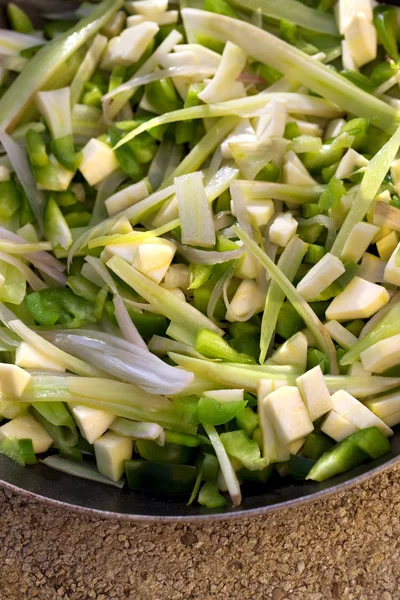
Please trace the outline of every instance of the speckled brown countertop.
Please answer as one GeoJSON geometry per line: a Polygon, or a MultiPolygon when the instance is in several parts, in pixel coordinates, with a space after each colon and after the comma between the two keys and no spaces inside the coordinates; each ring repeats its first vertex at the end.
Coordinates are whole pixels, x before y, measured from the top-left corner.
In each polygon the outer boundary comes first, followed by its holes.
{"type": "Polygon", "coordinates": [[[115,598],[141,600],[348,600],[383,600],[400,599],[400,467],[377,477],[360,486],[340,495],[295,509],[246,520],[194,525],[139,525],[82,516],[0,491],[0,600],[23,600],[33,598],[41,600],[106,600],[115,598]]]}

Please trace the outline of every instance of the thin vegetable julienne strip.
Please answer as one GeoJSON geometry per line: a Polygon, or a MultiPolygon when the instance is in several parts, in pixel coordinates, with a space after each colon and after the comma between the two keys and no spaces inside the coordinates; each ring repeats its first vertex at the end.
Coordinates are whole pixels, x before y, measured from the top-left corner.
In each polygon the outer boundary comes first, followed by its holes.
{"type": "Polygon", "coordinates": [[[335,347],[330,336],[323,325],[314,312],[303,298],[279,268],[251,238],[239,226],[234,226],[233,229],[238,236],[244,243],[249,251],[256,257],[285,294],[314,336],[320,350],[328,356],[330,363],[330,369],[332,374],[336,375],[338,372],[338,367],[335,347]]]}
{"type": "Polygon", "coordinates": [[[122,5],[124,0],[105,0],[93,9],[89,16],[79,21],[75,27],[42,47],[0,99],[0,130],[10,130],[15,126],[22,113],[31,101],[38,90],[45,88],[48,81],[66,60],[88,40],[102,28],[122,5]]]}
{"type": "Polygon", "coordinates": [[[360,188],[347,216],[338,234],[330,252],[336,256],[340,256],[346,242],[354,226],[358,223],[363,220],[376,196],[392,162],[395,158],[399,149],[400,143],[400,125],[394,134],[390,139],[371,160],[368,165],[361,183],[360,188]]]}

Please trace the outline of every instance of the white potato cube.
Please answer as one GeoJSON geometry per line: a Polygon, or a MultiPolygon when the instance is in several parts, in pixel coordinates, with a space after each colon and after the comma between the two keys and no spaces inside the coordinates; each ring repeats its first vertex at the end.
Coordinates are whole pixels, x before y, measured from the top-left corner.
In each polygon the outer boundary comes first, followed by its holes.
{"type": "Polygon", "coordinates": [[[106,144],[95,138],[92,138],[84,147],[82,150],[82,160],[79,168],[89,185],[94,186],[120,167],[112,149],[106,144]]]}
{"type": "Polygon", "coordinates": [[[133,260],[133,266],[157,283],[161,282],[170,266],[175,254],[176,248],[175,244],[162,238],[157,238],[157,243],[151,238],[145,242],[137,245],[137,252],[133,260]]]}
{"type": "MultiPolygon", "coordinates": [[[[360,268],[358,272],[358,276],[368,281],[375,283],[380,283],[384,281],[384,276],[385,270],[387,263],[381,260],[376,256],[367,252],[364,255],[360,264],[360,268]]],[[[400,283],[400,277],[399,280],[400,283]]]]}
{"type": "Polygon", "coordinates": [[[321,368],[317,366],[315,367],[296,379],[296,384],[299,390],[305,405],[309,413],[311,421],[314,421],[332,409],[332,402],[321,368]]]}
{"type": "Polygon", "coordinates": [[[246,202],[246,207],[250,217],[251,221],[258,227],[262,227],[267,224],[268,224],[274,214],[275,210],[274,204],[272,200],[265,199],[267,200],[253,200],[246,202]]]}
{"type": "Polygon", "coordinates": [[[258,400],[258,413],[261,432],[262,448],[262,457],[268,459],[270,463],[276,463],[288,461],[290,457],[290,452],[288,446],[284,446],[279,442],[273,426],[269,410],[269,405],[266,396],[258,400]]]}
{"type": "Polygon", "coordinates": [[[382,340],[369,347],[360,354],[360,359],[365,370],[371,373],[380,373],[396,365],[400,364],[400,334],[398,334],[382,340]]]}
{"type": "Polygon", "coordinates": [[[31,375],[20,367],[13,364],[0,363],[0,392],[8,396],[13,397],[20,398],[31,378],[31,375]]]}
{"type": "Polygon", "coordinates": [[[99,410],[84,406],[78,405],[71,405],[71,411],[83,437],[92,445],[98,438],[104,434],[116,418],[116,416],[102,410],[99,410]]]}
{"type": "Polygon", "coordinates": [[[380,257],[382,261],[388,261],[393,253],[394,253],[398,245],[398,237],[396,231],[392,231],[385,235],[376,242],[376,246],[380,257]]]}
{"type": "Polygon", "coordinates": [[[243,83],[236,81],[244,68],[247,60],[247,56],[240,47],[228,41],[225,46],[219,66],[214,76],[205,88],[197,95],[203,102],[210,103],[220,102],[244,96],[245,90],[243,83]]]}
{"type": "Polygon", "coordinates": [[[298,227],[298,223],[290,213],[285,213],[277,216],[271,226],[269,232],[269,237],[271,242],[276,244],[284,248],[288,243],[295,235],[298,227]]]}
{"type": "Polygon", "coordinates": [[[230,143],[257,142],[257,138],[253,127],[248,119],[242,119],[239,123],[221,144],[221,150],[223,158],[228,159],[232,159],[232,153],[230,147],[230,143]]]}
{"type": "MultiPolygon", "coordinates": [[[[235,272],[235,276],[244,279],[256,279],[260,273],[261,269],[261,266],[257,258],[253,256],[250,252],[246,252],[238,267],[235,272]]],[[[242,246],[243,242],[238,243],[238,245],[242,246]]]]}
{"type": "Polygon", "coordinates": [[[331,410],[321,426],[321,431],[333,439],[337,442],[339,442],[359,430],[359,428],[342,416],[337,413],[333,410],[331,410]]]}
{"type": "Polygon", "coordinates": [[[308,302],[316,298],[334,281],[345,272],[345,268],[341,260],[329,253],[327,253],[308,272],[297,285],[297,290],[308,302]]]}
{"type": "Polygon", "coordinates": [[[33,416],[29,415],[18,417],[8,422],[0,427],[0,443],[8,437],[13,437],[19,439],[31,439],[32,441],[33,449],[35,453],[42,453],[47,451],[52,444],[53,440],[41,424],[36,421],[33,416]]]}
{"type": "Polygon", "coordinates": [[[279,389],[268,395],[264,401],[275,432],[280,443],[286,446],[297,440],[306,436],[313,430],[313,425],[299,391],[297,387],[287,386],[279,389]]]}
{"type": "Polygon", "coordinates": [[[29,369],[47,371],[65,372],[65,368],[55,360],[39,351],[31,345],[25,342],[21,342],[17,348],[16,352],[15,363],[18,367],[29,369]]]}
{"type": "Polygon", "coordinates": [[[103,435],[94,442],[94,447],[98,471],[105,476],[114,481],[118,481],[124,473],[124,461],[131,459],[133,451],[133,440],[109,431],[103,435]]]}
{"type": "Polygon", "coordinates": [[[123,234],[132,233],[133,229],[127,217],[122,215],[111,229],[110,232],[112,234],[123,234]]]}
{"type": "Polygon", "coordinates": [[[135,26],[125,29],[118,37],[114,37],[109,41],[100,67],[104,69],[109,69],[116,65],[129,66],[137,62],[145,51],[148,45],[160,29],[157,24],[148,20],[135,26]]]}
{"type": "Polygon", "coordinates": [[[367,281],[355,276],[345,289],[337,296],[333,300],[326,312],[326,317],[330,320],[334,319],[341,321],[369,318],[389,302],[390,297],[388,291],[381,286],[367,281]]]}
{"type": "Polygon", "coordinates": [[[125,6],[129,13],[134,14],[140,15],[150,20],[163,14],[167,10],[168,6],[168,0],[134,0],[132,1],[128,1],[125,6]]]}
{"type": "Polygon", "coordinates": [[[307,354],[308,344],[306,336],[302,332],[298,332],[285,342],[272,354],[271,359],[274,363],[281,365],[291,365],[298,366],[305,371],[307,363],[307,354]]]}

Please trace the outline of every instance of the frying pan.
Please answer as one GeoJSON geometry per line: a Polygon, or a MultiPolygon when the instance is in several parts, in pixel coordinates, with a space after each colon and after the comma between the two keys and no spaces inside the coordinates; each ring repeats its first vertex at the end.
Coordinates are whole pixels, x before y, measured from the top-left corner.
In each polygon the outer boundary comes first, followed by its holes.
{"type": "MultiPolygon", "coordinates": [[[[161,522],[206,520],[245,517],[264,514],[271,511],[294,506],[342,491],[400,463],[400,427],[391,440],[393,453],[378,460],[358,467],[346,473],[322,483],[310,482],[297,482],[276,476],[263,488],[247,488],[244,493],[242,506],[234,508],[229,505],[223,509],[210,510],[196,505],[186,506],[186,499],[152,495],[144,493],[118,489],[63,474],[41,464],[22,468],[7,458],[0,456],[0,486],[23,495],[69,509],[90,514],[94,516],[142,521],[156,521],[161,522]]],[[[65,11],[79,2],[66,2],[62,0],[24,0],[17,3],[37,20],[42,12],[65,11]]],[[[0,0],[0,26],[6,26],[4,11],[7,1],[0,0]]],[[[390,3],[398,5],[400,0],[390,3]]]]}

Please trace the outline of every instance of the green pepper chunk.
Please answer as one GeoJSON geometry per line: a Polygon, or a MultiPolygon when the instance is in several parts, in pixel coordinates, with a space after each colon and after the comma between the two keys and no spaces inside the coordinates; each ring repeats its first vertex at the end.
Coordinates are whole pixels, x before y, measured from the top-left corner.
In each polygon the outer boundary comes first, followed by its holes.
{"type": "Polygon", "coordinates": [[[202,474],[203,480],[208,481],[216,481],[218,474],[219,469],[219,465],[218,460],[216,456],[212,454],[205,453],[204,456],[202,466],[203,466],[203,470],[202,474]]]}
{"type": "Polygon", "coordinates": [[[258,416],[250,407],[246,406],[236,417],[236,421],[237,425],[240,429],[244,430],[249,437],[251,437],[254,431],[259,425],[259,420],[258,416]]]}
{"type": "Polygon", "coordinates": [[[72,134],[71,135],[67,135],[52,141],[51,144],[51,149],[59,163],[63,166],[68,170],[75,172],[79,167],[82,157],[81,153],[77,153],[75,152],[72,134]]]}
{"type": "Polygon", "coordinates": [[[30,313],[37,323],[46,326],[52,326],[56,323],[61,323],[70,328],[76,328],[85,323],[95,323],[96,319],[93,314],[93,304],[87,300],[74,294],[71,289],[59,288],[46,288],[40,291],[28,294],[25,299],[25,303],[30,313]]]}
{"type": "Polygon", "coordinates": [[[77,274],[78,275],[72,275],[67,278],[67,286],[77,295],[92,303],[96,302],[96,298],[99,291],[99,287],[94,284],[81,275],[77,274]]]}
{"type": "Polygon", "coordinates": [[[225,449],[229,456],[238,459],[243,466],[250,470],[261,470],[268,466],[268,459],[261,457],[260,447],[254,439],[250,439],[246,433],[242,430],[237,430],[224,433],[221,433],[220,437],[225,449]]]}
{"type": "Polygon", "coordinates": [[[339,204],[341,199],[346,193],[346,189],[344,185],[342,180],[336,179],[334,176],[330,181],[326,190],[322,194],[319,200],[319,204],[320,208],[324,211],[336,208],[339,204]]]}
{"type": "Polygon", "coordinates": [[[217,334],[207,329],[202,329],[197,332],[195,348],[197,352],[208,358],[215,359],[219,359],[226,362],[232,362],[244,364],[255,364],[255,359],[245,354],[238,352],[217,334]]]}
{"type": "Polygon", "coordinates": [[[316,461],[306,457],[294,455],[291,455],[289,460],[287,464],[288,469],[288,473],[291,478],[297,480],[305,480],[311,469],[315,465],[316,461]]]}
{"type": "Polygon", "coordinates": [[[213,265],[190,264],[189,268],[190,278],[190,283],[189,288],[194,290],[199,288],[207,282],[211,276],[213,271],[213,265]]]}
{"type": "Polygon", "coordinates": [[[218,488],[215,482],[211,481],[206,481],[203,485],[200,490],[198,497],[198,502],[203,506],[210,509],[224,507],[227,503],[224,497],[219,493],[218,488]]]}
{"type": "Polygon", "coordinates": [[[166,444],[172,444],[186,446],[190,448],[198,447],[202,444],[201,440],[198,436],[191,434],[182,433],[169,430],[165,430],[165,440],[166,444]]]}
{"type": "Polygon", "coordinates": [[[353,70],[344,69],[339,72],[344,77],[349,81],[361,89],[369,93],[373,93],[375,89],[375,85],[370,78],[363,74],[353,70]]]}
{"type": "Polygon", "coordinates": [[[301,450],[301,454],[310,459],[317,461],[325,452],[329,450],[334,446],[334,442],[327,436],[321,432],[311,432],[307,437],[303,446],[301,450]]]}
{"type": "Polygon", "coordinates": [[[196,469],[194,466],[136,460],[129,460],[125,462],[125,471],[129,488],[135,490],[140,490],[147,491],[151,493],[178,495],[190,495],[196,480],[196,469]]]}
{"type": "Polygon", "coordinates": [[[8,457],[21,466],[38,463],[33,448],[32,439],[18,439],[14,437],[6,437],[0,444],[0,454],[8,457]]]}
{"type": "Polygon", "coordinates": [[[361,464],[367,460],[376,459],[381,457],[390,452],[391,448],[390,443],[381,431],[375,427],[371,427],[356,432],[335,445],[332,449],[324,453],[307,475],[307,479],[309,479],[321,482],[338,474],[343,473],[361,464]]]}
{"type": "Polygon", "coordinates": [[[383,45],[387,53],[395,62],[399,62],[398,43],[398,37],[399,29],[397,19],[397,9],[391,5],[382,4],[375,7],[373,13],[373,20],[377,33],[379,42],[383,45]]]}
{"type": "Polygon", "coordinates": [[[247,403],[246,401],[236,400],[221,402],[213,398],[201,397],[198,403],[198,417],[200,422],[211,425],[221,425],[227,423],[237,416],[245,407],[247,403]]]}
{"type": "Polygon", "coordinates": [[[78,454],[72,451],[78,440],[78,433],[74,422],[71,416],[65,407],[61,402],[35,402],[29,409],[35,418],[44,428],[54,441],[54,445],[67,456],[80,460],[81,453],[78,454]]]}
{"type": "Polygon", "coordinates": [[[161,447],[161,446],[150,440],[136,440],[136,446],[137,450],[141,457],[146,460],[160,463],[183,464],[189,463],[193,456],[193,452],[192,448],[186,446],[168,443],[161,447]]]}
{"type": "Polygon", "coordinates": [[[205,0],[204,7],[206,11],[226,16],[233,18],[238,18],[236,11],[224,0],[205,0]]]}
{"type": "Polygon", "coordinates": [[[7,6],[7,16],[10,23],[11,28],[16,31],[20,33],[26,34],[34,31],[34,27],[32,22],[28,15],[23,11],[20,7],[13,3],[9,3],[7,6]]]}
{"type": "Polygon", "coordinates": [[[160,114],[177,110],[182,109],[182,102],[173,84],[170,79],[161,79],[161,80],[150,82],[145,87],[146,98],[150,105],[160,114]]]}
{"type": "Polygon", "coordinates": [[[0,221],[6,221],[10,219],[18,210],[20,206],[20,197],[15,183],[12,180],[0,182],[0,221]]]}
{"type": "MultiPolygon", "coordinates": [[[[126,173],[136,182],[143,178],[145,173],[143,167],[138,161],[132,149],[129,145],[125,144],[125,145],[113,151],[122,170],[126,173]]],[[[116,129],[110,127],[109,134],[110,140],[113,147],[119,142],[122,136],[116,129]]]]}
{"type": "Polygon", "coordinates": [[[263,166],[261,170],[257,174],[255,177],[255,180],[258,181],[277,182],[279,180],[281,173],[281,169],[271,163],[266,164],[268,165],[263,166]]]}
{"type": "Polygon", "coordinates": [[[288,339],[304,327],[304,322],[298,314],[296,310],[291,303],[286,301],[281,307],[277,321],[276,328],[276,333],[285,339],[288,339]]]}
{"type": "Polygon", "coordinates": [[[26,134],[26,141],[29,158],[32,167],[46,167],[49,163],[49,159],[46,148],[42,135],[31,128],[26,134]]]}

